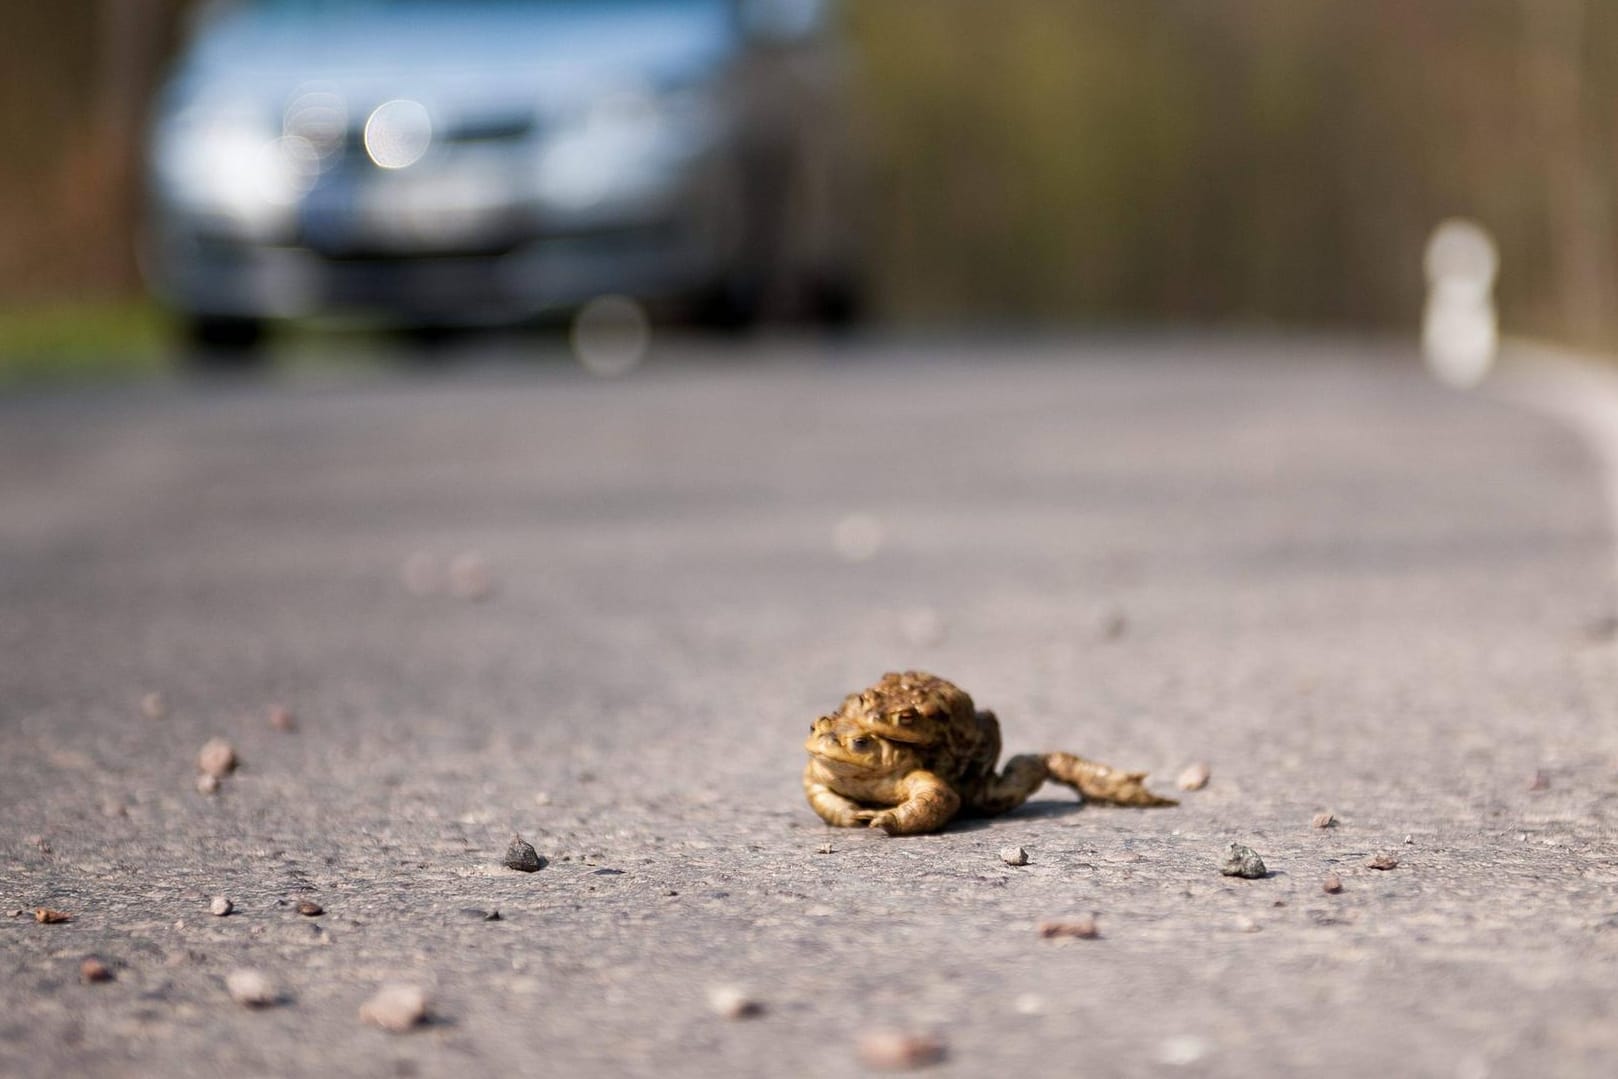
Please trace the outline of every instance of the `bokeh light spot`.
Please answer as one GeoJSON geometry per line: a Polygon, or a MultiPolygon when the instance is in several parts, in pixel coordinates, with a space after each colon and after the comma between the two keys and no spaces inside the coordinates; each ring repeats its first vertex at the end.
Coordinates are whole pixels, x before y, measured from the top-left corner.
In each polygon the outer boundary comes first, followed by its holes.
{"type": "Polygon", "coordinates": [[[416,163],[425,155],[432,142],[432,122],[426,107],[419,102],[406,99],[397,99],[380,104],[368,117],[364,130],[364,146],[371,160],[383,169],[403,169],[416,163]]]}
{"type": "Polygon", "coordinates": [[[1492,368],[1498,348],[1498,322],[1491,291],[1498,268],[1497,248],[1486,228],[1472,221],[1452,219],[1439,224],[1428,242],[1424,262],[1428,291],[1422,330],[1423,352],[1430,372],[1440,381],[1463,389],[1478,385],[1492,368]]]}
{"type": "Polygon", "coordinates": [[[650,344],[650,322],[642,306],[634,300],[624,296],[611,295],[596,298],[585,305],[574,319],[570,336],[574,355],[586,370],[600,377],[618,377],[631,371],[643,361],[650,344]]]}

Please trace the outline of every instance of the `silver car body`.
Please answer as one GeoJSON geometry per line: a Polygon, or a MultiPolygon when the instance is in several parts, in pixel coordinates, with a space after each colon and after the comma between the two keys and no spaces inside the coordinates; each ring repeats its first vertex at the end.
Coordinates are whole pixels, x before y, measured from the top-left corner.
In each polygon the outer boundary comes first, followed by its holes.
{"type": "Polygon", "coordinates": [[[150,217],[142,261],[155,292],[201,324],[358,313],[416,325],[514,322],[612,293],[646,299],[707,297],[755,305],[771,294],[803,301],[817,288],[845,286],[855,268],[858,230],[847,207],[857,170],[840,116],[844,66],[818,0],[249,0],[206,8],[161,97],[149,140],[150,217]]]}

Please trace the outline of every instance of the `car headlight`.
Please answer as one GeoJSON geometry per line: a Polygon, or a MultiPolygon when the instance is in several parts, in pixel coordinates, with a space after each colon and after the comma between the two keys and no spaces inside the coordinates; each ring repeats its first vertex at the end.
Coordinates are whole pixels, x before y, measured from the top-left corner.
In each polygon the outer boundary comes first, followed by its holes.
{"type": "Polygon", "coordinates": [[[603,204],[656,197],[675,181],[684,165],[704,150],[719,119],[713,102],[701,89],[686,89],[657,93],[636,88],[602,95],[550,135],[540,153],[537,178],[541,195],[550,205],[569,210],[584,210],[603,204]]]}
{"type": "Polygon", "coordinates": [[[309,140],[299,135],[278,135],[239,112],[224,111],[181,113],[169,119],[158,133],[154,149],[154,174],[161,194],[173,204],[192,210],[220,215],[246,231],[257,233],[271,229],[289,216],[291,208],[313,185],[320,171],[320,154],[309,140]]]}

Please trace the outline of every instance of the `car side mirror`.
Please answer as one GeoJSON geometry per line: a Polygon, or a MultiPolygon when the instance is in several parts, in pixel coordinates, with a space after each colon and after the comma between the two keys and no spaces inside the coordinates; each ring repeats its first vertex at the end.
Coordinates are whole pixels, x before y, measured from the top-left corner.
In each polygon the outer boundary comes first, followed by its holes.
{"type": "Polygon", "coordinates": [[[739,13],[742,28],[750,39],[768,45],[790,45],[810,40],[824,31],[830,21],[832,5],[828,0],[740,0],[739,13]]]}

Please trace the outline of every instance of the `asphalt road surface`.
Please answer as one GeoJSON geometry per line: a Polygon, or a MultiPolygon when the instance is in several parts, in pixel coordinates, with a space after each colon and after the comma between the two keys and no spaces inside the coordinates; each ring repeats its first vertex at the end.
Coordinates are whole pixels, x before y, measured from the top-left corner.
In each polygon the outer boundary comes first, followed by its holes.
{"type": "Polygon", "coordinates": [[[0,401],[0,1073],[11,1075],[860,1075],[860,1038],[879,1027],[938,1038],[946,1054],[927,1073],[960,1076],[1609,1076],[1618,1071],[1618,702],[1611,545],[1599,466],[1570,428],[1494,395],[1441,389],[1400,346],[1187,339],[663,349],[626,377],[606,381],[559,362],[36,396],[0,401]],[[798,787],[808,721],[888,669],[943,673],[1001,716],[1009,752],[1064,748],[1151,773],[1160,791],[1200,760],[1213,778],[1172,810],[1082,808],[1057,787],[1010,816],[913,839],[822,826],[798,787]],[[425,989],[430,1022],[400,1035],[360,1022],[359,1008],[383,983],[425,989]],[[215,736],[230,740],[242,762],[213,795],[197,790],[197,752],[215,736]],[[255,1011],[232,1002],[224,981],[238,967],[272,978],[280,999],[255,1011]],[[1256,848],[1272,872],[1261,881],[1221,877],[1220,856],[1233,839],[1256,848]],[[1042,939],[1039,923],[1092,914],[1099,939],[1042,939]],[[500,865],[514,831],[550,860],[532,875],[500,865]],[[722,986],[750,993],[761,1014],[727,1020],[709,1006],[722,986]],[[70,912],[70,923],[37,924],[34,907],[70,912]],[[295,730],[272,728],[271,707],[291,709],[295,730]],[[114,978],[81,980],[92,955],[114,978]]]}

